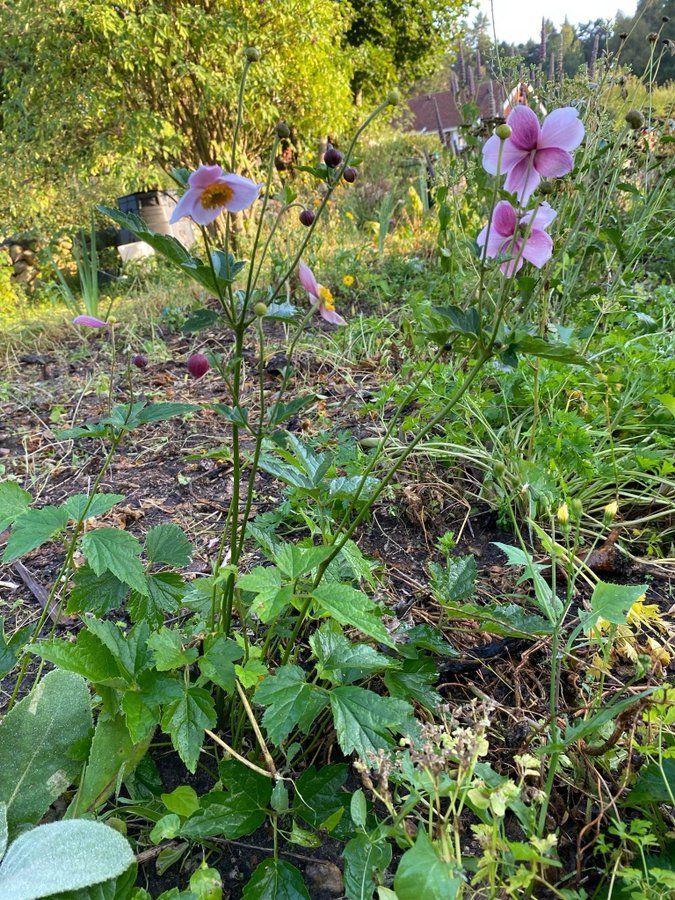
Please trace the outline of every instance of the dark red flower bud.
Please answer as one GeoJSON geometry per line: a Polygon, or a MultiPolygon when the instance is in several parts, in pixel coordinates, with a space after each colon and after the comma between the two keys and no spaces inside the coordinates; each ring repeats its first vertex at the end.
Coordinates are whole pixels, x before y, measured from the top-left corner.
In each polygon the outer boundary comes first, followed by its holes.
{"type": "Polygon", "coordinates": [[[148,360],[146,355],[142,354],[137,354],[132,357],[132,364],[140,369],[145,369],[148,364],[148,360]]]}
{"type": "Polygon", "coordinates": [[[329,149],[325,152],[324,159],[325,164],[330,168],[335,168],[339,166],[342,161],[342,155],[339,150],[333,147],[329,147],[329,149]]]}
{"type": "Polygon", "coordinates": [[[203,354],[195,353],[188,360],[186,365],[190,375],[196,379],[200,378],[209,370],[210,366],[207,358],[203,354]]]}
{"type": "Polygon", "coordinates": [[[358,171],[355,167],[349,166],[344,169],[343,176],[345,181],[349,183],[354,183],[358,176],[358,171]]]}
{"type": "Polygon", "coordinates": [[[300,222],[306,227],[310,227],[313,223],[315,219],[315,215],[313,211],[309,209],[305,208],[300,212],[299,217],[300,222]]]}

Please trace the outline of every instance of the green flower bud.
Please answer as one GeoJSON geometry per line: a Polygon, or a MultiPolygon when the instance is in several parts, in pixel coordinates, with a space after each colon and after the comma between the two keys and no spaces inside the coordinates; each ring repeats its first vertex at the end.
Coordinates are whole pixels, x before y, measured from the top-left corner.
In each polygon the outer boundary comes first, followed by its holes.
{"type": "Polygon", "coordinates": [[[553,183],[546,181],[542,181],[539,186],[539,192],[543,195],[549,195],[553,193],[555,189],[553,183]]]}
{"type": "Polygon", "coordinates": [[[603,514],[603,523],[606,525],[612,524],[610,523],[614,521],[618,512],[618,502],[614,500],[609,503],[604,507],[603,514]]]}
{"type": "Polygon", "coordinates": [[[401,101],[401,92],[397,89],[392,89],[387,96],[386,101],[388,104],[393,106],[398,105],[401,101]]]}
{"type": "Polygon", "coordinates": [[[508,124],[504,123],[495,128],[495,133],[498,138],[503,141],[507,139],[511,136],[512,132],[511,128],[508,124]]]}
{"type": "Polygon", "coordinates": [[[583,513],[583,506],[580,500],[575,498],[570,501],[570,507],[572,514],[575,519],[580,519],[583,513]]]}
{"type": "Polygon", "coordinates": [[[268,310],[267,305],[262,302],[257,302],[254,307],[254,314],[259,317],[263,317],[267,314],[268,310]]]}
{"type": "Polygon", "coordinates": [[[505,465],[503,461],[498,461],[494,463],[493,470],[495,476],[500,478],[504,475],[505,471],[505,465]]]}
{"type": "Polygon", "coordinates": [[[563,502],[559,507],[556,514],[556,517],[560,525],[564,526],[568,525],[570,518],[569,508],[566,502],[563,502]]]}
{"type": "Polygon", "coordinates": [[[260,60],[261,56],[261,52],[258,48],[254,47],[247,47],[245,50],[245,58],[250,62],[256,62],[260,60]]]}
{"type": "Polygon", "coordinates": [[[288,125],[284,122],[279,122],[275,128],[276,135],[281,139],[285,139],[289,138],[290,134],[290,129],[288,125]]]}

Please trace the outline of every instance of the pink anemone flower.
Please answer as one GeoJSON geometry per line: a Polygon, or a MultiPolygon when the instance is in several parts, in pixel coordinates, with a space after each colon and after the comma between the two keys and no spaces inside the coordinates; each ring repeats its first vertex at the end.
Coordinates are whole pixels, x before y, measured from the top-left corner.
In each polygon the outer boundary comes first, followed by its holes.
{"type": "Polygon", "coordinates": [[[73,325],[84,326],[94,328],[107,328],[107,323],[95,317],[88,315],[79,315],[73,319],[73,325]]]}
{"type": "Polygon", "coordinates": [[[510,258],[501,265],[501,272],[510,277],[522,267],[523,261],[527,260],[538,268],[542,268],[552,255],[553,242],[545,230],[555,219],[556,213],[548,203],[542,203],[536,211],[531,211],[519,217],[511,204],[507,201],[501,201],[495,206],[488,234],[488,226],[484,227],[476,239],[480,247],[487,245],[485,253],[489,258],[507,254],[510,258]]]}
{"type": "Polygon", "coordinates": [[[230,173],[224,173],[222,168],[217,165],[207,166],[201,165],[188,177],[188,188],[177,204],[170,218],[170,223],[174,223],[184,217],[190,216],[198,225],[205,226],[211,223],[224,211],[236,213],[251,205],[256,200],[263,185],[242,176],[230,173]]]}
{"type": "Polygon", "coordinates": [[[346,321],[335,311],[334,299],[332,294],[329,289],[321,285],[317,282],[313,273],[303,262],[299,262],[299,276],[302,287],[308,292],[312,304],[317,305],[321,316],[330,323],[336,325],[347,325],[346,321]]]}
{"type": "MultiPolygon", "coordinates": [[[[541,127],[535,113],[527,106],[518,106],[508,115],[507,124],[513,129],[510,137],[504,141],[499,174],[506,174],[505,189],[516,194],[520,203],[525,205],[543,177],[561,177],[573,169],[573,160],[569,151],[576,149],[584,138],[585,130],[576,110],[571,107],[557,109],[546,116],[541,127]]],[[[483,146],[483,167],[491,174],[496,176],[501,140],[494,134],[483,146]]]]}

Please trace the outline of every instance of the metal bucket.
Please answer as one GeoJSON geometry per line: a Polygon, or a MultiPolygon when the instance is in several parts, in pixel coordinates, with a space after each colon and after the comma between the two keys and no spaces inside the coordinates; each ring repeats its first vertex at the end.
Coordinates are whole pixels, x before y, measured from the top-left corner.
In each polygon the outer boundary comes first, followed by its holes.
{"type": "MultiPolygon", "coordinates": [[[[151,230],[161,234],[173,235],[187,247],[191,247],[195,241],[195,236],[191,221],[185,217],[174,224],[170,224],[169,220],[179,198],[176,191],[170,189],[137,192],[118,198],[117,203],[121,212],[137,214],[151,230]]],[[[118,238],[118,245],[122,245],[137,242],[138,238],[126,229],[121,229],[118,238]]]]}

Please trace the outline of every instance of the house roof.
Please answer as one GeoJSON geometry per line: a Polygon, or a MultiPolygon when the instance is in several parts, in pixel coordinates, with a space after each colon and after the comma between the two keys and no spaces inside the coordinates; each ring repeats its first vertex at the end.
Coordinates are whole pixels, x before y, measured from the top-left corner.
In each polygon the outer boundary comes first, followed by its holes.
{"type": "MultiPolygon", "coordinates": [[[[408,105],[413,115],[413,120],[410,126],[412,130],[419,132],[437,132],[439,116],[444,131],[457,128],[464,123],[462,114],[457,104],[457,96],[454,91],[448,90],[430,94],[423,94],[409,99],[408,105]]],[[[501,112],[505,98],[504,90],[498,82],[485,81],[480,83],[475,100],[480,110],[480,117],[485,119],[501,112]],[[494,99],[494,108],[491,101],[490,93],[491,89],[494,99]]],[[[465,100],[462,91],[459,98],[461,104],[465,100]]]]}

